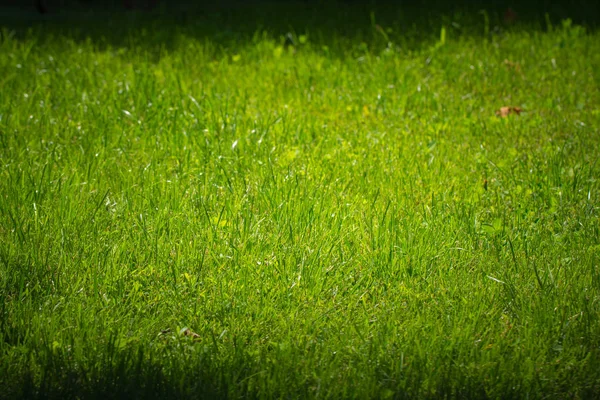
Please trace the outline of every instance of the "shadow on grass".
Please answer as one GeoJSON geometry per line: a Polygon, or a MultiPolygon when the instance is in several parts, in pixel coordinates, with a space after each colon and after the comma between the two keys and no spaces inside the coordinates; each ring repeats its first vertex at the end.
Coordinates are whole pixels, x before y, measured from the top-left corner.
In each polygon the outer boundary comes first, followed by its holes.
{"type": "Polygon", "coordinates": [[[84,367],[66,357],[47,352],[30,356],[40,364],[35,367],[19,365],[19,370],[1,371],[3,376],[0,380],[1,391],[0,398],[13,399],[173,399],[200,398],[227,398],[227,392],[218,386],[219,374],[215,371],[206,371],[192,368],[184,370],[179,362],[165,369],[164,361],[157,360],[139,350],[136,351],[118,351],[110,357],[100,357],[90,354],[90,358],[99,357],[84,367]]]}
{"type": "MultiPolygon", "coordinates": [[[[534,398],[598,398],[600,388],[596,373],[579,374],[567,371],[551,380],[541,381],[517,374],[500,375],[495,377],[468,374],[467,369],[452,367],[451,359],[435,371],[430,370],[427,359],[415,359],[413,367],[398,375],[390,375],[390,365],[381,364],[379,374],[381,386],[366,392],[359,382],[337,382],[336,387],[326,387],[320,395],[315,392],[315,385],[310,378],[295,375],[291,369],[283,380],[266,376],[271,382],[265,386],[263,381],[257,384],[249,383],[253,377],[268,371],[248,359],[241,358],[224,363],[216,368],[209,358],[203,360],[201,354],[187,355],[187,359],[175,358],[176,350],[172,354],[164,353],[168,360],[162,360],[141,350],[118,350],[113,345],[113,350],[97,357],[84,368],[75,362],[50,350],[29,357],[38,359],[38,368],[24,369],[9,371],[5,363],[0,369],[0,399],[189,399],[262,398],[331,398],[382,397],[400,399],[430,399],[449,398],[472,399],[503,398],[517,399],[534,398]]],[[[598,361],[588,360],[582,363],[581,368],[598,367],[598,361]]]]}
{"type": "Polygon", "coordinates": [[[162,3],[151,11],[126,11],[119,2],[85,1],[64,0],[47,15],[38,15],[32,7],[8,7],[5,0],[0,5],[0,27],[3,31],[3,36],[10,35],[16,38],[38,37],[38,45],[43,46],[45,38],[63,37],[75,41],[90,41],[99,48],[143,48],[151,53],[176,47],[179,38],[183,36],[206,40],[223,49],[236,49],[251,43],[259,32],[282,42],[309,32],[312,44],[329,47],[335,55],[336,42],[341,39],[368,44],[372,50],[392,43],[407,49],[416,49],[435,41],[440,36],[440,27],[445,26],[452,36],[469,35],[473,36],[498,35],[507,30],[522,27],[534,30],[547,30],[549,21],[555,25],[567,18],[592,30],[596,29],[600,15],[600,2],[588,0],[559,1],[533,0],[517,3],[506,0],[492,0],[483,4],[470,0],[458,0],[450,2],[442,0],[401,1],[321,0],[299,0],[260,1],[223,0],[215,2],[174,1],[162,3]]]}

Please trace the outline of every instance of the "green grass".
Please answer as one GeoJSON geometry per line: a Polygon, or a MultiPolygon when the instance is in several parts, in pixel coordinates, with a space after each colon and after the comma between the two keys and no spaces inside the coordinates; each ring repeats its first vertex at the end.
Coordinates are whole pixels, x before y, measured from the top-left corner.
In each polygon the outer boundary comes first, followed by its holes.
{"type": "Polygon", "coordinates": [[[112,23],[88,14],[64,14],[30,22],[1,19],[0,70],[0,398],[204,397],[259,398],[588,398],[600,396],[600,38],[596,29],[543,16],[504,25],[500,11],[433,14],[411,23],[411,17],[349,5],[327,24],[336,7],[312,10],[295,3],[204,15],[112,14],[112,23]],[[503,106],[520,106],[524,113],[499,119],[494,112],[503,106]],[[186,327],[200,337],[183,335],[186,327]]]}

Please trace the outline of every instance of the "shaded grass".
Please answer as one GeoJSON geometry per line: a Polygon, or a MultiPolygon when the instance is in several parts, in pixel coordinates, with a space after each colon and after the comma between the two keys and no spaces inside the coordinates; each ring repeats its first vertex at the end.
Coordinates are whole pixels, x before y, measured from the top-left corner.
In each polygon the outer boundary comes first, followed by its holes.
{"type": "Polygon", "coordinates": [[[1,381],[6,397],[259,397],[520,398],[598,396],[600,254],[598,212],[599,41],[596,32],[566,21],[541,27],[532,22],[503,26],[497,12],[486,29],[477,13],[463,15],[467,23],[439,15],[442,24],[423,22],[407,32],[358,6],[352,8],[358,26],[342,21],[321,29],[263,28],[242,11],[211,15],[215,36],[198,34],[199,27],[141,14],[128,15],[136,29],[115,27],[114,32],[57,19],[28,31],[4,29],[0,49],[0,205],[1,381]],[[524,114],[505,119],[495,117],[495,110],[507,104],[524,108],[524,114]],[[182,335],[187,326],[200,337],[182,335]]]}

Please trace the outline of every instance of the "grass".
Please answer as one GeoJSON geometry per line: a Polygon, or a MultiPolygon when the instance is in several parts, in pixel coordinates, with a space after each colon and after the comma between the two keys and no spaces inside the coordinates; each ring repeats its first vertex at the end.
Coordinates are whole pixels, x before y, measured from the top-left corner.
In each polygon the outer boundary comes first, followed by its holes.
{"type": "Polygon", "coordinates": [[[595,29],[530,8],[513,24],[503,23],[501,10],[403,14],[400,10],[354,5],[310,8],[302,4],[273,4],[258,8],[241,7],[202,14],[111,13],[107,19],[73,11],[33,20],[3,17],[0,56],[0,398],[205,398],[590,398],[600,396],[600,90],[600,37],[595,29]],[[522,107],[522,114],[501,118],[494,113],[502,106],[522,107]]]}

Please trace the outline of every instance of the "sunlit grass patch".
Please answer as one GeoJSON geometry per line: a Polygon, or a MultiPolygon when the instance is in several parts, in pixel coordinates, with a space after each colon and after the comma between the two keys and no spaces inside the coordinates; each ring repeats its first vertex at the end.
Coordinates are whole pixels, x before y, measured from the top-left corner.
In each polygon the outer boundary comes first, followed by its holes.
{"type": "Polygon", "coordinates": [[[419,32],[378,12],[349,7],[348,16],[363,22],[354,29],[337,19],[332,26],[317,24],[322,16],[301,7],[307,28],[251,25],[243,11],[199,17],[199,23],[147,14],[126,14],[130,25],[68,25],[69,18],[31,29],[3,27],[0,48],[0,377],[8,397],[363,397],[384,398],[489,397],[595,397],[600,391],[599,165],[598,160],[600,42],[596,31],[569,21],[504,23],[493,12],[442,16],[419,32]]]}

